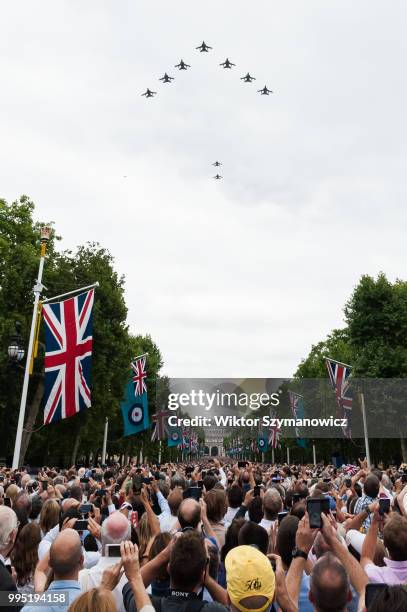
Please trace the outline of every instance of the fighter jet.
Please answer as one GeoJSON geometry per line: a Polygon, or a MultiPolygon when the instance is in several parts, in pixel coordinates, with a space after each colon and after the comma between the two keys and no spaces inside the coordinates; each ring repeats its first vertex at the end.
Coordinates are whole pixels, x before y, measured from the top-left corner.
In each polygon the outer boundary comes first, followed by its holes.
{"type": "Polygon", "coordinates": [[[170,83],[173,79],[174,81],[174,77],[170,77],[166,72],[163,77],[158,80],[163,81],[163,83],[170,83]]]}
{"type": "Polygon", "coordinates": [[[158,92],[154,92],[150,90],[147,88],[146,92],[140,95],[147,97],[145,98],[150,98],[154,96],[158,92]]]}
{"type": "Polygon", "coordinates": [[[244,77],[241,77],[241,81],[242,80],[245,82],[251,83],[254,80],[256,80],[256,78],[251,76],[248,72],[244,77]]]}
{"type": "Polygon", "coordinates": [[[261,95],[270,95],[268,94],[273,93],[273,91],[268,89],[266,85],[263,89],[259,90],[258,89],[258,93],[261,93],[261,95]]]}
{"type": "Polygon", "coordinates": [[[225,62],[219,64],[219,66],[223,66],[223,68],[226,68],[231,69],[233,65],[234,66],[236,65],[230,61],[227,57],[225,61],[225,62]]]}
{"type": "Polygon", "coordinates": [[[195,48],[198,50],[200,50],[200,52],[208,52],[210,48],[211,49],[213,48],[209,46],[203,41],[201,45],[195,48]]]}
{"type": "Polygon", "coordinates": [[[176,68],[179,68],[179,70],[186,70],[191,66],[187,64],[181,59],[179,64],[175,65],[176,68]]]}
{"type": "Polygon", "coordinates": [[[218,161],[216,161],[211,165],[218,167],[222,165],[222,163],[218,161]]]}
{"type": "Polygon", "coordinates": [[[223,177],[218,174],[216,174],[213,178],[216,180],[222,179],[223,177]]]}

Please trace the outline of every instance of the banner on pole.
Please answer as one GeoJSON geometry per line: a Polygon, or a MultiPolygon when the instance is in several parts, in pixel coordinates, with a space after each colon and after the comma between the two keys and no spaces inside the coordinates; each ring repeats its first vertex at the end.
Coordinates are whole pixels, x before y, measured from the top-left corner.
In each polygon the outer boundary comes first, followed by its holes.
{"type": "Polygon", "coordinates": [[[45,327],[45,361],[44,424],[55,423],[62,419],[68,418],[91,406],[91,400],[90,379],[93,341],[92,330],[92,309],[94,301],[94,288],[79,295],[60,302],[43,305],[42,311],[45,327]]]}
{"type": "Polygon", "coordinates": [[[146,356],[140,356],[131,363],[132,372],[131,377],[125,388],[125,398],[121,405],[124,427],[124,436],[136,434],[149,428],[150,426],[146,380],[147,376],[146,367],[146,356]]]}

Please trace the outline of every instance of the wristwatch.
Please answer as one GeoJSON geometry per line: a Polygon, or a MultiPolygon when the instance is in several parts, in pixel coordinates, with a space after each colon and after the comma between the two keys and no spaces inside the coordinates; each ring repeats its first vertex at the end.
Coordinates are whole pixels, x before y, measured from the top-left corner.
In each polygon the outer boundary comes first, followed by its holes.
{"type": "Polygon", "coordinates": [[[306,560],[308,559],[308,554],[296,547],[292,550],[292,559],[300,557],[306,560]]]}

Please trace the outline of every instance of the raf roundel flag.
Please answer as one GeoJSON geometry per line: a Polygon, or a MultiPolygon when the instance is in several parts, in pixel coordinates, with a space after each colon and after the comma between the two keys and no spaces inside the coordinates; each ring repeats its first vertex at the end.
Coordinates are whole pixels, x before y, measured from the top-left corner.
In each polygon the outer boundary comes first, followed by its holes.
{"type": "Polygon", "coordinates": [[[50,424],[74,415],[91,406],[90,377],[93,341],[92,332],[92,310],[94,299],[94,289],[91,290],[61,302],[43,305],[42,313],[45,325],[45,361],[44,424],[50,424]]]}
{"type": "Polygon", "coordinates": [[[179,447],[182,443],[182,431],[180,427],[169,427],[168,430],[168,439],[167,441],[168,447],[179,447]]]}
{"type": "Polygon", "coordinates": [[[145,369],[146,363],[145,356],[138,358],[131,364],[132,370],[131,378],[127,384],[125,390],[125,399],[121,404],[121,408],[124,425],[124,436],[140,433],[150,427],[146,380],[147,374],[145,369]]]}
{"type": "Polygon", "coordinates": [[[268,436],[265,434],[262,434],[262,433],[258,435],[257,444],[258,451],[264,453],[268,452],[268,436]]]}

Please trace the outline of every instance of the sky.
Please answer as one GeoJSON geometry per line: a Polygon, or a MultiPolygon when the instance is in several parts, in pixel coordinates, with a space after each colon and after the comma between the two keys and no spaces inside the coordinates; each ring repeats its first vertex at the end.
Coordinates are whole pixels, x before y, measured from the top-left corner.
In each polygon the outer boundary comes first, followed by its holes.
{"type": "Polygon", "coordinates": [[[0,43],[0,196],[10,201],[25,193],[35,201],[38,220],[54,221],[64,249],[95,240],[112,252],[118,273],[125,275],[129,327],[133,334],[150,334],[163,353],[165,374],[175,377],[284,377],[292,375],[313,344],[325,338],[332,329],[343,325],[343,307],[362,274],[386,273],[391,280],[404,277],[405,271],[407,96],[405,73],[407,4],[401,0],[331,0],[181,1],[155,0],[18,0],[3,4],[0,43]],[[194,50],[204,39],[214,49],[206,54],[194,50]],[[184,73],[173,67],[182,57],[192,68],[184,73]],[[227,56],[237,65],[230,71],[218,66],[227,56]],[[220,159],[222,180],[214,180],[214,161],[220,159]],[[165,71],[176,78],[170,85],[158,81],[165,71]],[[266,84],[275,94],[261,97],[256,91],[266,84]],[[140,96],[148,87],[158,93],[152,100],[140,96]],[[240,80],[248,71],[257,78],[251,85],[240,80]]]}

